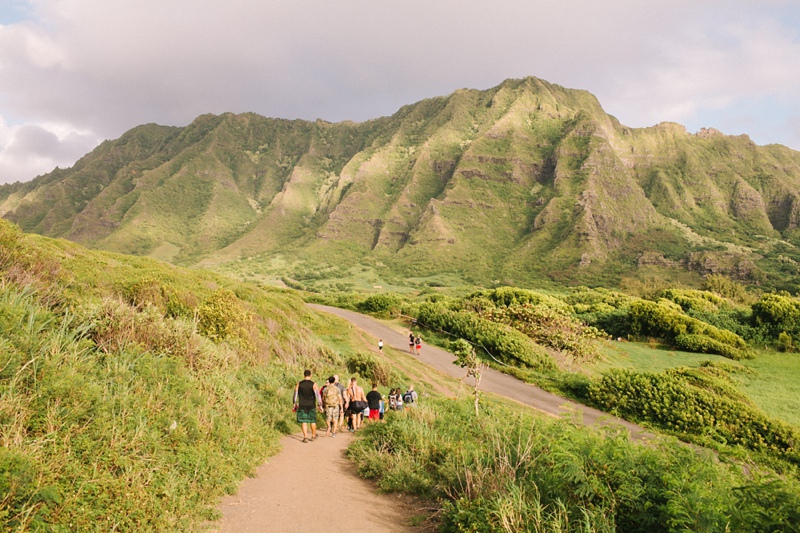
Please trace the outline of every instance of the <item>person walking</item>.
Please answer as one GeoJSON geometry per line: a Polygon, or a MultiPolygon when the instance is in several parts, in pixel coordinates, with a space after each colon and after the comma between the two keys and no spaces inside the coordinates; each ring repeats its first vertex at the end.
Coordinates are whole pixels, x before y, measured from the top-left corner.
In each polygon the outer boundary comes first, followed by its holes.
{"type": "Polygon", "coordinates": [[[349,403],[348,407],[351,413],[352,423],[352,427],[350,431],[354,432],[361,428],[362,422],[362,414],[368,405],[363,388],[357,385],[357,377],[352,377],[348,389],[349,403]]]}
{"type": "Polygon", "coordinates": [[[316,413],[316,409],[322,410],[322,404],[317,385],[311,378],[312,373],[307,368],[304,372],[304,379],[297,383],[294,392],[294,407],[296,411],[296,419],[301,425],[303,436],[303,443],[307,443],[309,440],[308,430],[310,425],[311,435],[311,440],[315,440],[317,436],[316,413]]]}
{"type": "Polygon", "coordinates": [[[379,351],[379,353],[382,353],[383,348],[384,344],[382,340],[383,339],[379,339],[378,345],[379,351]]]}
{"type": "Polygon", "coordinates": [[[379,420],[380,418],[382,396],[378,390],[378,386],[376,382],[372,384],[372,389],[366,396],[366,400],[368,404],[369,410],[369,420],[379,420]]]}
{"type": "Polygon", "coordinates": [[[322,395],[323,404],[325,409],[326,425],[327,423],[326,437],[331,436],[335,437],[337,431],[340,415],[343,405],[343,398],[341,393],[336,385],[334,376],[328,377],[328,383],[324,388],[322,395]]]}
{"type": "Polygon", "coordinates": [[[340,428],[344,427],[344,420],[346,415],[346,411],[345,406],[347,403],[346,392],[346,388],[340,381],[339,375],[334,375],[335,382],[334,383],[339,390],[341,394],[343,400],[343,404],[340,410],[340,414],[338,422],[338,427],[340,428]]]}
{"type": "Polygon", "coordinates": [[[415,343],[415,338],[413,332],[409,331],[409,351],[412,355],[414,353],[415,343]]]}
{"type": "Polygon", "coordinates": [[[418,400],[418,396],[415,390],[413,385],[409,385],[407,392],[403,395],[402,399],[405,404],[409,406],[416,404],[418,400]]]}
{"type": "Polygon", "coordinates": [[[421,351],[422,341],[421,336],[417,335],[415,339],[415,350],[417,355],[420,355],[421,351]]]}

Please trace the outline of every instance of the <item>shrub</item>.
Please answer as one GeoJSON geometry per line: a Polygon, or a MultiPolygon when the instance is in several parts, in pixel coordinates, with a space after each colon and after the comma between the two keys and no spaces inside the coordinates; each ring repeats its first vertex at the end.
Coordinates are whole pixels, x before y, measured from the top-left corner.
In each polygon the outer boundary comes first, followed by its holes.
{"type": "Polygon", "coordinates": [[[245,309],[243,304],[232,291],[225,289],[218,289],[208,297],[198,309],[198,331],[203,335],[217,342],[228,340],[238,344],[247,350],[252,351],[255,347],[252,337],[253,315],[249,310],[245,309]]]}
{"type": "Polygon", "coordinates": [[[777,347],[779,351],[785,352],[789,352],[793,351],[793,337],[789,334],[785,332],[781,332],[778,336],[777,343],[777,347]]]}
{"type": "Polygon", "coordinates": [[[753,357],[752,352],[738,349],[730,345],[719,341],[707,335],[701,334],[692,334],[684,333],[675,337],[674,341],[677,348],[690,352],[714,354],[720,355],[735,360],[748,359],[753,357]]]}
{"type": "Polygon", "coordinates": [[[773,294],[764,294],[761,299],[752,305],[752,316],[755,324],[766,326],[772,334],[773,338],[777,338],[780,332],[796,333],[800,333],[800,301],[787,295],[773,294]]]}
{"type": "MultiPolygon", "coordinates": [[[[745,341],[733,332],[719,329],[711,325],[684,314],[678,305],[670,301],[662,299],[658,303],[641,299],[631,304],[629,319],[633,333],[642,336],[650,336],[665,339],[671,342],[677,342],[677,337],[687,334],[694,335],[702,335],[720,343],[739,350],[743,350],[747,347],[745,341]]],[[[711,349],[718,348],[719,344],[704,342],[700,339],[684,338],[687,347],[696,346],[711,349]]],[[[702,353],[717,353],[721,355],[730,357],[732,352],[726,348],[702,353]]]]}
{"type": "Polygon", "coordinates": [[[396,375],[388,365],[384,362],[379,360],[371,354],[363,352],[356,352],[347,357],[346,361],[346,365],[349,372],[357,374],[369,382],[377,383],[384,386],[388,386],[394,384],[398,379],[396,375]]]}
{"type": "Polygon", "coordinates": [[[358,304],[358,310],[363,312],[385,316],[396,314],[399,310],[402,304],[401,298],[397,295],[393,293],[380,293],[368,297],[362,302],[358,304]]]}
{"type": "Polygon", "coordinates": [[[484,347],[494,356],[507,363],[512,363],[534,368],[538,370],[551,369],[556,368],[554,362],[543,348],[535,344],[526,336],[510,327],[487,320],[467,311],[451,311],[438,304],[424,303],[417,310],[417,320],[422,326],[434,329],[439,329],[468,340],[484,347]]]}
{"type": "Polygon", "coordinates": [[[491,309],[482,315],[492,321],[508,325],[523,333],[538,343],[563,352],[578,360],[592,360],[598,357],[597,346],[594,340],[603,336],[601,332],[593,327],[585,325],[574,318],[549,307],[527,304],[514,304],[507,307],[491,309]]]}
{"type": "Polygon", "coordinates": [[[742,446],[749,449],[774,454],[800,464],[800,454],[796,448],[800,434],[789,425],[770,418],[755,408],[744,403],[691,384],[676,372],[660,374],[616,369],[603,375],[601,379],[590,386],[587,399],[594,405],[613,414],[638,421],[651,423],[661,428],[696,439],[709,437],[726,444],[742,446]]]}
{"type": "Polygon", "coordinates": [[[534,291],[512,287],[500,287],[495,289],[477,291],[467,296],[464,300],[466,302],[473,300],[488,300],[498,307],[505,307],[525,304],[543,306],[558,310],[565,311],[569,309],[569,305],[559,299],[543,294],[534,291]]]}
{"type": "Polygon", "coordinates": [[[712,292],[706,291],[679,289],[670,288],[661,291],[659,296],[678,304],[684,312],[696,311],[711,312],[717,311],[726,304],[725,300],[712,292]]]}

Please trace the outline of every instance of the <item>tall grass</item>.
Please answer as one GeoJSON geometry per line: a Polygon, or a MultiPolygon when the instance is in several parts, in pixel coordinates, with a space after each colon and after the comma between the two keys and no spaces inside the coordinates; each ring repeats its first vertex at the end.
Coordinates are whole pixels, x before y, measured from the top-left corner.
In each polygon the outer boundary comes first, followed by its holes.
{"type": "Polygon", "coordinates": [[[747,477],[739,467],[718,462],[710,452],[699,451],[668,438],[644,445],[630,442],[624,433],[614,428],[594,431],[562,421],[540,418],[511,405],[487,400],[484,407],[488,416],[472,417],[469,400],[431,399],[415,408],[390,415],[386,424],[371,425],[349,451],[361,474],[376,480],[381,490],[413,493],[437,501],[440,531],[449,532],[563,532],[758,531],[762,522],[756,516],[769,517],[775,531],[793,531],[800,513],[800,483],[795,479],[783,479],[761,470],[758,477],[747,477]],[[783,505],[770,505],[770,501],[782,501],[783,505]]]}

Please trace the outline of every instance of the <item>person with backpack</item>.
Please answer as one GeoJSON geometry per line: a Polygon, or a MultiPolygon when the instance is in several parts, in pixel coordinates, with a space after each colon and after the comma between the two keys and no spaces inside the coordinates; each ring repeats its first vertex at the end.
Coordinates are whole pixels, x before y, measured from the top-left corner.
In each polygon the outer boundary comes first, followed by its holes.
{"type": "Polygon", "coordinates": [[[328,384],[323,388],[322,399],[325,410],[327,428],[326,433],[326,437],[331,436],[335,437],[338,427],[338,423],[343,403],[343,399],[339,389],[336,387],[334,375],[328,378],[328,384]]]}
{"type": "Polygon", "coordinates": [[[418,397],[417,393],[414,389],[414,385],[409,385],[409,388],[403,396],[402,399],[404,404],[411,406],[417,403],[418,397]]]}
{"type": "Polygon", "coordinates": [[[304,379],[296,384],[294,391],[294,409],[296,413],[296,419],[301,425],[303,437],[303,443],[309,442],[308,431],[308,427],[310,424],[311,434],[311,440],[316,440],[317,434],[316,419],[317,421],[316,409],[322,410],[322,404],[317,384],[311,380],[311,371],[307,369],[304,372],[304,379]]]}
{"type": "Polygon", "coordinates": [[[340,379],[338,375],[334,375],[335,382],[334,383],[339,390],[341,394],[343,401],[342,407],[340,410],[340,414],[338,422],[338,427],[340,428],[344,427],[344,423],[346,415],[346,411],[345,406],[347,404],[346,389],[344,385],[340,383],[340,379]]]}
{"type": "Polygon", "coordinates": [[[415,350],[417,355],[421,355],[421,351],[422,341],[421,336],[417,336],[415,339],[415,350]]]}

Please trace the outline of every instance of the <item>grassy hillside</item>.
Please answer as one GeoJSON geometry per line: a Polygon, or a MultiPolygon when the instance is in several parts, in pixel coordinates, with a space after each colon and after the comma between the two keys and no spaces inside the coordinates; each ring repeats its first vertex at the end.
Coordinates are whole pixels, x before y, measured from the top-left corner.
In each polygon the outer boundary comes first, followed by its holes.
{"type": "Polygon", "coordinates": [[[345,336],[290,294],[240,284],[206,272],[180,269],[148,259],[89,251],[70,242],[27,235],[6,222],[0,222],[0,495],[0,530],[12,531],[195,531],[199,520],[213,517],[217,496],[235,490],[239,481],[275,449],[280,434],[296,429],[288,405],[295,380],[306,366],[321,374],[346,368],[346,356],[354,350],[345,336]],[[312,327],[328,339],[324,343],[312,327]]]}
{"type": "Polygon", "coordinates": [[[28,231],[71,239],[91,247],[164,259],[177,264],[210,266],[245,279],[300,285],[317,290],[380,285],[463,284],[532,286],[544,279],[556,284],[627,285],[653,277],[695,286],[708,274],[723,274],[751,283],[796,291],[800,214],[800,154],[781,146],[758,147],[745,136],[731,137],[709,129],[691,135],[681,125],[665,123],[649,128],[628,128],[606,113],[593,95],[531,78],[507,81],[487,91],[464,90],[405,106],[392,116],[359,124],[292,121],[265,118],[253,114],[202,116],[183,129],[144,125],[102,145],[68,170],[59,170],[28,183],[0,187],[0,213],[28,231]]]}

